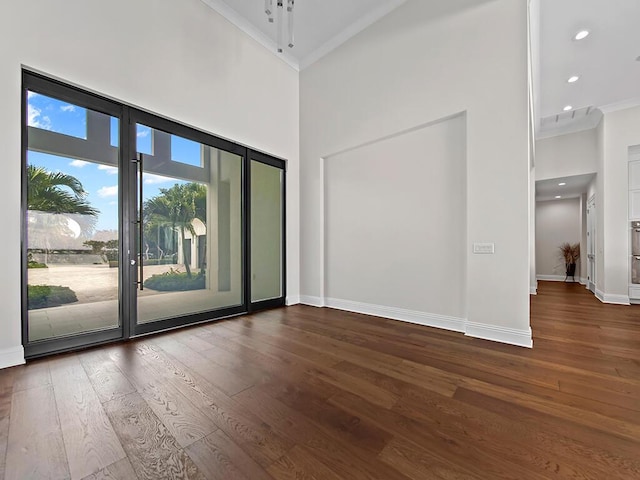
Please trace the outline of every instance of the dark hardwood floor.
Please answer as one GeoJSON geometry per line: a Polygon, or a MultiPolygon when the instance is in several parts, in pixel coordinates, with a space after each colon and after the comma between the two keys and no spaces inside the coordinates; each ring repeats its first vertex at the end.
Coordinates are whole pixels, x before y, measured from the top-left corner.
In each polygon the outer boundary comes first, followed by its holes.
{"type": "Polygon", "coordinates": [[[59,356],[0,371],[0,476],[12,480],[43,478],[139,479],[194,478],[263,480],[268,479],[568,479],[621,480],[640,479],[640,307],[604,305],[577,284],[541,282],[538,297],[532,297],[533,350],[474,339],[455,333],[339,311],[300,306],[266,312],[67,355],[59,356]]]}

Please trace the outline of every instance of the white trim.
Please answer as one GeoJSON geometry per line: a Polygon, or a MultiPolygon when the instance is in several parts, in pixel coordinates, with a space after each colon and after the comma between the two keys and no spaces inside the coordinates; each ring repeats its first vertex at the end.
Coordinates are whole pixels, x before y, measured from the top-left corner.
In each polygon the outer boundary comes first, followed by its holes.
{"type": "Polygon", "coordinates": [[[628,99],[621,101],[598,107],[603,113],[610,113],[626,109],[635,107],[640,105],[640,97],[636,97],[634,98],[628,99]]]}
{"type": "Polygon", "coordinates": [[[308,67],[362,31],[382,18],[406,2],[406,0],[392,0],[386,2],[382,5],[361,17],[353,23],[306,56],[300,59],[299,63],[300,71],[308,67]]]}
{"type": "Polygon", "coordinates": [[[529,348],[533,347],[532,333],[531,328],[524,330],[510,328],[472,322],[467,322],[465,335],[478,338],[529,348]]]}
{"type": "MultiPolygon", "coordinates": [[[[565,282],[565,275],[536,275],[537,280],[542,281],[550,281],[565,282]]],[[[581,283],[580,278],[576,281],[567,279],[566,283],[581,283]]],[[[570,277],[568,278],[572,278],[574,277],[570,277]]]]}
{"type": "Polygon", "coordinates": [[[626,305],[630,305],[630,300],[628,295],[608,294],[596,288],[595,296],[603,303],[609,304],[626,305]]]}
{"type": "Polygon", "coordinates": [[[301,296],[297,295],[286,296],[285,304],[288,306],[296,305],[301,303],[300,301],[300,297],[301,296]]]}
{"type": "Polygon", "coordinates": [[[530,289],[530,295],[537,295],[537,288],[533,286],[531,286],[530,289]]]}
{"type": "Polygon", "coordinates": [[[318,297],[305,295],[300,295],[300,303],[304,305],[307,305],[317,307],[324,307],[326,306],[323,298],[322,297],[318,297]]]}
{"type": "Polygon", "coordinates": [[[460,318],[394,307],[371,304],[339,299],[326,298],[326,306],[335,309],[370,315],[402,321],[426,326],[440,328],[460,332],[464,332],[465,319],[460,318]]]}
{"type": "MultiPolygon", "coordinates": [[[[277,53],[277,45],[275,41],[270,38],[235,10],[222,0],[200,0],[205,4],[211,8],[250,37],[266,48],[275,56],[297,71],[300,70],[298,61],[294,56],[287,52],[277,53]]],[[[261,8],[261,5],[257,5],[257,8],[261,8]]]]}
{"type": "Polygon", "coordinates": [[[582,285],[587,285],[587,280],[588,282],[587,278],[584,277],[580,277],[579,279],[579,283],[582,285]]]}
{"type": "Polygon", "coordinates": [[[25,364],[24,351],[23,346],[19,346],[6,349],[0,350],[0,369],[11,367],[13,366],[25,364]]]}
{"type": "MultiPolygon", "coordinates": [[[[274,55],[296,70],[299,71],[311,65],[350,39],[406,2],[406,0],[390,0],[360,18],[307,55],[299,59],[289,52],[277,53],[277,43],[223,0],[200,0],[267,49],[274,55]]],[[[261,9],[261,4],[256,6],[261,9]]]]}
{"type": "Polygon", "coordinates": [[[433,327],[463,333],[468,336],[523,347],[532,348],[533,343],[531,329],[521,330],[485,324],[470,322],[462,318],[443,315],[394,307],[371,304],[347,300],[331,298],[324,299],[317,297],[301,295],[300,299],[302,304],[318,307],[323,307],[391,319],[424,326],[433,327]]]}
{"type": "Polygon", "coordinates": [[[605,293],[604,298],[604,303],[613,304],[626,305],[630,305],[629,295],[625,295],[609,294],[605,293]]]}

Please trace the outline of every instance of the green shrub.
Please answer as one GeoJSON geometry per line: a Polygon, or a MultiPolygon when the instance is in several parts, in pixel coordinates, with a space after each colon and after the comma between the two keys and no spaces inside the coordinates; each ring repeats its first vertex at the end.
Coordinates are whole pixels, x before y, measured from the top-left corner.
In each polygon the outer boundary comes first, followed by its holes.
{"type": "Polygon", "coordinates": [[[188,277],[186,273],[181,273],[172,269],[168,272],[154,275],[144,281],[144,287],[154,290],[161,291],[183,291],[203,289],[205,288],[205,276],[201,274],[192,274],[191,278],[188,277]]]}
{"type": "Polygon", "coordinates": [[[29,261],[28,262],[28,268],[31,269],[44,268],[48,268],[48,266],[46,264],[31,260],[29,261]]]}
{"type": "Polygon", "coordinates": [[[31,252],[29,252],[27,257],[28,263],[28,268],[49,268],[46,264],[35,261],[31,252]]]}
{"type": "Polygon", "coordinates": [[[68,287],[44,285],[28,285],[28,309],[37,309],[57,306],[78,301],[75,292],[68,287]]]}

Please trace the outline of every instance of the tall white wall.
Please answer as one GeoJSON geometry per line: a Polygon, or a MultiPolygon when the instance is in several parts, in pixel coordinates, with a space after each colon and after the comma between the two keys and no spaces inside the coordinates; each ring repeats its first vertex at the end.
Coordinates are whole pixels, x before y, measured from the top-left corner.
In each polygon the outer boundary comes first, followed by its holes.
{"type": "MultiPolygon", "coordinates": [[[[455,0],[444,2],[410,0],[402,6],[302,72],[300,80],[301,210],[304,226],[301,230],[301,291],[304,302],[323,304],[328,289],[325,267],[327,251],[325,243],[332,241],[332,232],[325,229],[323,158],[466,111],[467,217],[466,228],[467,334],[530,345],[529,309],[529,176],[527,34],[527,0],[455,0]],[[471,255],[473,242],[495,242],[495,255],[471,255]]],[[[405,186],[400,182],[389,185],[388,195],[400,194],[405,186]]],[[[420,205],[413,206],[416,221],[420,221],[420,205]]],[[[363,279],[366,286],[376,279],[363,279]]],[[[408,221],[404,228],[413,228],[408,221]]]]}
{"type": "Polygon", "coordinates": [[[328,158],[325,163],[326,221],[326,296],[336,302],[345,299],[371,305],[380,305],[438,314],[460,319],[466,317],[466,212],[465,117],[461,114],[451,119],[328,158]]]}
{"type": "MultiPolygon", "coordinates": [[[[572,244],[581,243],[582,232],[581,227],[581,200],[576,198],[562,200],[540,201],[536,203],[536,271],[539,279],[555,279],[550,277],[565,277],[565,265],[559,249],[560,245],[566,242],[572,244]]],[[[580,263],[578,263],[576,274],[576,281],[581,277],[580,263]]]]}
{"type": "MultiPolygon", "coordinates": [[[[640,144],[640,107],[636,107],[612,112],[605,112],[602,124],[602,171],[598,171],[598,191],[602,200],[597,205],[598,228],[601,233],[600,239],[603,240],[601,259],[602,267],[597,274],[597,287],[606,302],[628,303],[629,271],[628,181],[628,173],[629,147],[640,144]]],[[[598,244],[599,255],[602,247],[598,244]]]]}
{"type": "Polygon", "coordinates": [[[541,180],[593,173],[597,171],[598,166],[597,149],[597,135],[596,128],[579,132],[541,139],[536,141],[536,180],[541,180]]]}
{"type": "Polygon", "coordinates": [[[603,219],[607,198],[606,200],[604,189],[604,179],[606,174],[605,169],[606,165],[605,158],[605,127],[604,129],[605,118],[603,117],[596,130],[597,146],[597,160],[598,164],[595,188],[596,231],[595,241],[596,261],[595,273],[596,281],[596,293],[601,292],[600,297],[603,301],[605,287],[604,248],[606,240],[603,219]]]}
{"type": "Polygon", "coordinates": [[[0,195],[0,222],[3,226],[0,247],[5,260],[0,275],[3,316],[0,325],[0,366],[16,363],[22,359],[20,324],[20,184],[21,66],[25,66],[83,87],[289,160],[287,203],[288,293],[297,298],[299,282],[299,195],[298,178],[299,136],[298,73],[240,31],[198,0],[114,0],[106,2],[71,0],[52,2],[45,0],[11,2],[0,17],[0,121],[0,143],[3,147],[5,183],[0,195]]]}

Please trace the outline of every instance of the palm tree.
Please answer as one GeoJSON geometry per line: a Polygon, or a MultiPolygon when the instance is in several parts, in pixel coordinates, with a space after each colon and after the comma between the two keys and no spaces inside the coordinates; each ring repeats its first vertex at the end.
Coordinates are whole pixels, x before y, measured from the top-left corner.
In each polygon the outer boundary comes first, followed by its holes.
{"type": "Polygon", "coordinates": [[[98,215],[99,211],[91,206],[85,199],[87,193],[78,179],[72,176],[59,172],[51,172],[42,167],[29,165],[27,169],[28,182],[27,209],[32,210],[60,214],[80,214],[94,217],[98,215]]]}
{"type": "Polygon", "coordinates": [[[182,245],[185,269],[188,277],[192,278],[191,270],[188,260],[188,253],[186,245],[186,231],[195,237],[195,230],[192,222],[196,217],[205,222],[206,196],[206,186],[196,183],[188,183],[184,184],[176,184],[172,187],[167,189],[161,187],[160,194],[146,201],[144,207],[144,223],[148,225],[155,225],[168,224],[179,231],[182,245]]]}
{"type": "Polygon", "coordinates": [[[29,236],[34,242],[44,244],[47,264],[51,238],[56,238],[69,235],[69,222],[73,221],[77,223],[84,237],[88,238],[96,223],[99,211],[91,206],[85,199],[87,193],[78,179],[70,175],[58,172],[51,172],[42,167],[28,164],[27,171],[27,206],[30,221],[29,236]]]}

